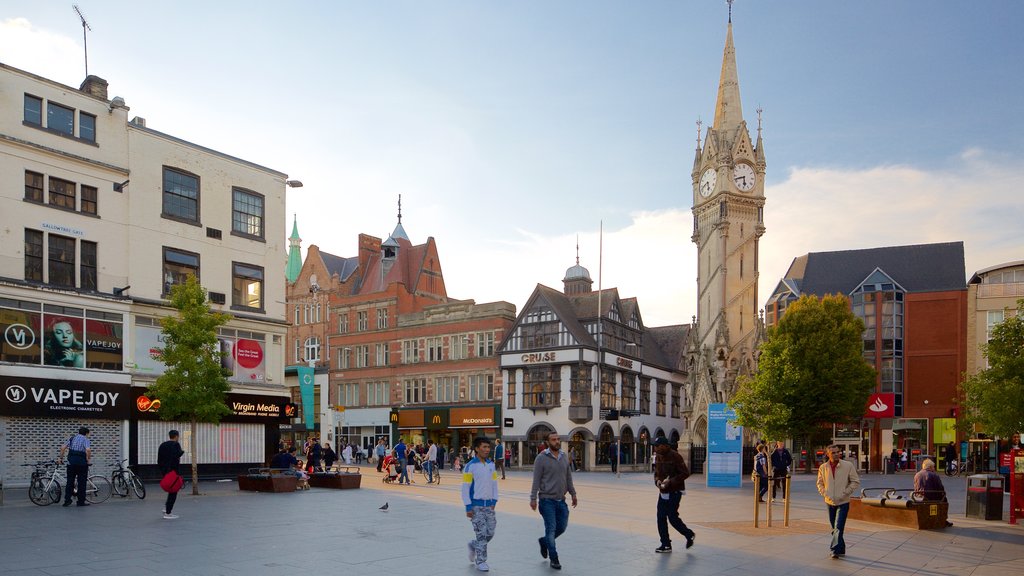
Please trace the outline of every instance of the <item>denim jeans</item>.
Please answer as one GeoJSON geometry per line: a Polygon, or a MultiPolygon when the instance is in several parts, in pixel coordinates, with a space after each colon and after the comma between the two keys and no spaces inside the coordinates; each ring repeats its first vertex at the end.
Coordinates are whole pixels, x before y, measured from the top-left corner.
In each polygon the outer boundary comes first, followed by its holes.
{"type": "Polygon", "coordinates": [[[428,483],[433,483],[433,473],[435,465],[433,461],[425,461],[423,464],[427,472],[428,476],[428,483]]]}
{"type": "Polygon", "coordinates": [[[408,465],[400,459],[396,463],[400,475],[398,481],[399,484],[410,483],[408,472],[408,465]]]}
{"type": "Polygon", "coordinates": [[[671,546],[671,540],[668,528],[669,524],[685,537],[689,538],[693,536],[694,532],[686,526],[679,516],[678,510],[682,496],[681,492],[673,492],[668,494],[668,499],[659,497],[657,507],[657,525],[662,546],[671,546]]]}
{"type": "Polygon", "coordinates": [[[846,503],[841,505],[828,505],[829,521],[832,528],[832,537],[830,546],[830,550],[837,554],[846,554],[845,540],[843,535],[850,504],[846,503]]]}
{"type": "Polygon", "coordinates": [[[543,499],[539,499],[538,504],[538,510],[544,521],[545,529],[544,539],[546,543],[550,558],[557,559],[558,555],[555,542],[556,538],[565,532],[568,524],[569,514],[569,509],[565,500],[543,499]]]}

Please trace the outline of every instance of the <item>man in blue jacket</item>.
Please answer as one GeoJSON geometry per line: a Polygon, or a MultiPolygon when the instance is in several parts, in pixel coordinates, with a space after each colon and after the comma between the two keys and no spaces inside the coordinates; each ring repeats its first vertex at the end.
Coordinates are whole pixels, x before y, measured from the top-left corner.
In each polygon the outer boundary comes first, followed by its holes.
{"type": "Polygon", "coordinates": [[[491,446],[489,440],[483,436],[474,439],[473,446],[476,456],[469,461],[463,469],[462,500],[466,508],[466,516],[471,520],[476,538],[468,543],[469,560],[475,564],[477,569],[482,572],[490,571],[487,562],[487,544],[493,538],[496,525],[495,508],[498,498],[497,474],[494,461],[490,459],[491,446]]]}

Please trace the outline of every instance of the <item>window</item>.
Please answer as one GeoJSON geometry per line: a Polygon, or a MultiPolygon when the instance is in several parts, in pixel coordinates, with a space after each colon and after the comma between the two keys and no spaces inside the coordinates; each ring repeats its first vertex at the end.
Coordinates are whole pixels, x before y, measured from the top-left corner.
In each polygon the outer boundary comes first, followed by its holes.
{"type": "Polygon", "coordinates": [[[347,311],[338,313],[338,334],[347,334],[349,330],[348,327],[348,316],[347,311]]]}
{"type": "Polygon", "coordinates": [[[485,332],[476,334],[476,339],[477,357],[483,357],[492,356],[494,352],[494,342],[495,340],[493,332],[485,332]]]}
{"type": "Polygon", "coordinates": [[[359,383],[347,383],[339,385],[339,404],[343,406],[359,406],[359,383]]]}
{"type": "Polygon", "coordinates": [[[51,102],[47,102],[47,128],[73,137],[74,132],[74,117],[75,113],[74,109],[70,108],[51,102]]]}
{"type": "Polygon", "coordinates": [[[678,418],[680,409],[680,398],[681,390],[679,386],[672,385],[671,410],[671,418],[678,418]]]}
{"type": "Polygon", "coordinates": [[[627,373],[623,375],[620,404],[620,409],[627,410],[636,410],[636,384],[633,376],[627,373]]]}
{"type": "Polygon", "coordinates": [[[48,283],[53,285],[71,287],[75,287],[75,239],[67,237],[49,234],[49,260],[48,283]]]}
{"type": "Polygon", "coordinates": [[[523,404],[524,408],[560,406],[560,366],[534,366],[524,370],[523,377],[523,404]]]}
{"type": "Polygon", "coordinates": [[[384,329],[388,327],[388,312],[387,308],[379,308],[376,310],[377,318],[377,329],[384,329]]]}
{"type": "Polygon", "coordinates": [[[76,210],[76,184],[62,179],[55,178],[51,176],[49,179],[49,204],[55,206],[71,210],[76,210]]]}
{"type": "Polygon", "coordinates": [[[337,351],[336,356],[338,360],[338,369],[348,369],[350,365],[350,361],[349,352],[352,350],[349,348],[339,348],[337,351]]]}
{"type": "Polygon", "coordinates": [[[25,171],[25,200],[42,203],[44,201],[43,190],[44,186],[42,174],[29,171],[25,171]]]}
{"type": "Polygon", "coordinates": [[[375,345],[375,353],[376,361],[375,365],[380,367],[387,366],[389,362],[388,355],[389,357],[388,343],[379,343],[375,345]]]}
{"type": "Polygon", "coordinates": [[[618,406],[618,400],[616,390],[616,372],[602,368],[601,372],[601,382],[600,389],[601,393],[600,400],[600,410],[607,410],[616,409],[618,406]]]}
{"type": "Polygon", "coordinates": [[[468,378],[468,392],[470,401],[491,400],[493,397],[493,374],[481,374],[477,375],[470,375],[468,378]]]}
{"type": "Polygon", "coordinates": [[[96,142],[96,116],[83,112],[79,111],[79,138],[92,142],[96,142]]]}
{"type": "Polygon", "coordinates": [[[199,223],[199,203],[200,184],[197,176],[170,168],[164,166],[163,173],[163,194],[162,215],[169,218],[199,223]]]}
{"type": "Polygon", "coordinates": [[[468,358],[468,335],[454,335],[449,337],[449,360],[460,360],[468,358]]]}
{"type": "Polygon", "coordinates": [[[657,383],[656,386],[657,393],[656,398],[656,416],[665,416],[666,412],[666,389],[667,383],[657,383]]]}
{"type": "Polygon", "coordinates": [[[234,233],[257,238],[263,238],[264,234],[264,197],[253,192],[233,187],[232,229],[234,233]]]}
{"type": "Polygon", "coordinates": [[[320,358],[320,341],[318,337],[310,337],[305,340],[304,347],[304,361],[308,362],[310,361],[319,362],[320,358]]]}
{"type": "Polygon", "coordinates": [[[190,274],[199,279],[200,261],[199,254],[163,247],[163,296],[169,295],[172,286],[184,283],[190,274]]]}
{"type": "Polygon", "coordinates": [[[299,339],[294,339],[294,354],[293,359],[296,364],[300,363],[302,360],[301,344],[299,339]]]}
{"type": "Polygon", "coordinates": [[[359,345],[355,347],[356,361],[356,368],[365,368],[369,366],[369,345],[359,345]]]}
{"type": "Polygon", "coordinates": [[[97,213],[97,188],[91,186],[81,185],[81,212],[96,215],[97,213]]]}
{"type": "Polygon", "coordinates": [[[454,402],[458,401],[459,385],[459,379],[455,376],[442,376],[435,378],[435,393],[434,400],[437,402],[454,402]]]}
{"type": "Polygon", "coordinates": [[[640,382],[640,409],[641,414],[650,414],[651,402],[650,385],[651,387],[651,379],[641,377],[640,382]]]}
{"type": "Polygon", "coordinates": [[[368,330],[368,311],[358,311],[357,314],[357,331],[361,331],[360,332],[368,330]]]}
{"type": "Polygon", "coordinates": [[[507,396],[507,408],[512,409],[516,408],[516,400],[517,386],[515,372],[511,370],[507,372],[507,378],[505,385],[507,396]]]}
{"type": "Polygon", "coordinates": [[[38,126],[42,126],[42,99],[31,95],[25,94],[24,97],[24,122],[38,126]]]}
{"type": "Polygon", "coordinates": [[[409,340],[403,341],[402,358],[403,364],[418,363],[419,361],[419,344],[418,340],[409,340]]]}
{"type": "Polygon", "coordinates": [[[425,378],[405,380],[403,384],[404,392],[404,399],[406,404],[419,403],[423,403],[427,401],[427,386],[425,378]]]}
{"type": "Polygon", "coordinates": [[[441,361],[442,359],[443,340],[441,337],[425,338],[425,340],[427,361],[434,362],[441,361]]]}
{"type": "Polygon", "coordinates": [[[389,405],[390,403],[388,395],[388,381],[378,381],[376,382],[367,382],[367,393],[366,404],[372,406],[389,405]]]}
{"type": "Polygon", "coordinates": [[[263,268],[241,263],[233,263],[233,286],[232,293],[234,306],[257,310],[262,310],[263,306],[262,290],[263,282],[263,268]]]}
{"type": "Polygon", "coordinates": [[[24,249],[25,259],[25,280],[30,281],[43,282],[43,256],[44,252],[43,243],[43,233],[40,231],[25,229],[25,245],[24,249]]]}
{"type": "Polygon", "coordinates": [[[97,243],[83,240],[80,244],[80,288],[84,290],[97,290],[97,243]]]}
{"type": "Polygon", "coordinates": [[[583,365],[575,364],[570,366],[570,405],[579,407],[582,406],[591,406],[592,402],[592,397],[590,380],[592,371],[592,365],[583,365]]]}

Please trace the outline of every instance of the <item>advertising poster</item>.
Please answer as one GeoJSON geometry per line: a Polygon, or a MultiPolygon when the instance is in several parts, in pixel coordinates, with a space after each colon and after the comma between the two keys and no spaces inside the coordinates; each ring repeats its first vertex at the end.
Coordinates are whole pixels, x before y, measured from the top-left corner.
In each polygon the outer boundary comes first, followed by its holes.
{"type": "MultiPolygon", "coordinates": [[[[262,341],[247,339],[238,339],[227,336],[218,336],[218,349],[221,353],[221,364],[226,372],[228,380],[234,382],[265,382],[265,355],[262,341]]],[[[135,326],[134,372],[157,376],[164,373],[166,367],[159,359],[159,351],[163,346],[163,333],[159,327],[143,326],[135,326]]]]}
{"type": "Polygon", "coordinates": [[[41,320],[41,313],[4,308],[0,308],[0,329],[3,335],[3,339],[0,343],[0,361],[7,362],[40,365],[42,358],[41,320]]]}
{"type": "Polygon", "coordinates": [[[724,403],[709,404],[708,411],[708,426],[707,467],[706,482],[708,487],[740,487],[742,483],[742,442],[743,432],[742,427],[733,424],[737,414],[724,403]]]}
{"type": "Polygon", "coordinates": [[[123,369],[123,323],[87,319],[85,340],[86,354],[86,367],[96,369],[119,371],[123,369]]]}
{"type": "Polygon", "coordinates": [[[85,368],[85,356],[83,319],[79,317],[45,314],[43,322],[44,328],[43,345],[44,365],[66,367],[85,368]]]}
{"type": "Polygon", "coordinates": [[[159,351],[163,346],[163,334],[159,327],[136,325],[134,329],[135,340],[134,351],[134,372],[158,376],[164,373],[165,367],[159,359],[159,351]]]}
{"type": "Polygon", "coordinates": [[[308,429],[312,430],[315,425],[314,373],[314,369],[306,366],[296,366],[299,381],[302,405],[303,421],[308,429]]]}

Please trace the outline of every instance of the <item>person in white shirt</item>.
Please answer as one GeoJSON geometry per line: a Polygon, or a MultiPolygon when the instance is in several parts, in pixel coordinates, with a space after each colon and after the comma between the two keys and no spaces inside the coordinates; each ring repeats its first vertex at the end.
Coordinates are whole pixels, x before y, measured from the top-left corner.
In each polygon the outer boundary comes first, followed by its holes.
{"type": "Polygon", "coordinates": [[[433,475],[436,468],[437,460],[437,446],[432,442],[434,441],[428,439],[427,441],[428,447],[424,463],[428,476],[428,483],[433,483],[433,475]]]}
{"type": "Polygon", "coordinates": [[[490,571],[487,561],[487,544],[493,538],[496,525],[495,509],[498,499],[498,478],[494,461],[490,459],[491,445],[486,437],[477,437],[472,444],[477,455],[466,463],[463,474],[463,482],[461,492],[463,503],[466,508],[466,515],[471,521],[476,538],[468,543],[469,558],[480,572],[490,571]]]}
{"type": "Polygon", "coordinates": [[[342,456],[347,466],[352,464],[352,447],[350,444],[346,444],[342,452],[342,456]]]}

